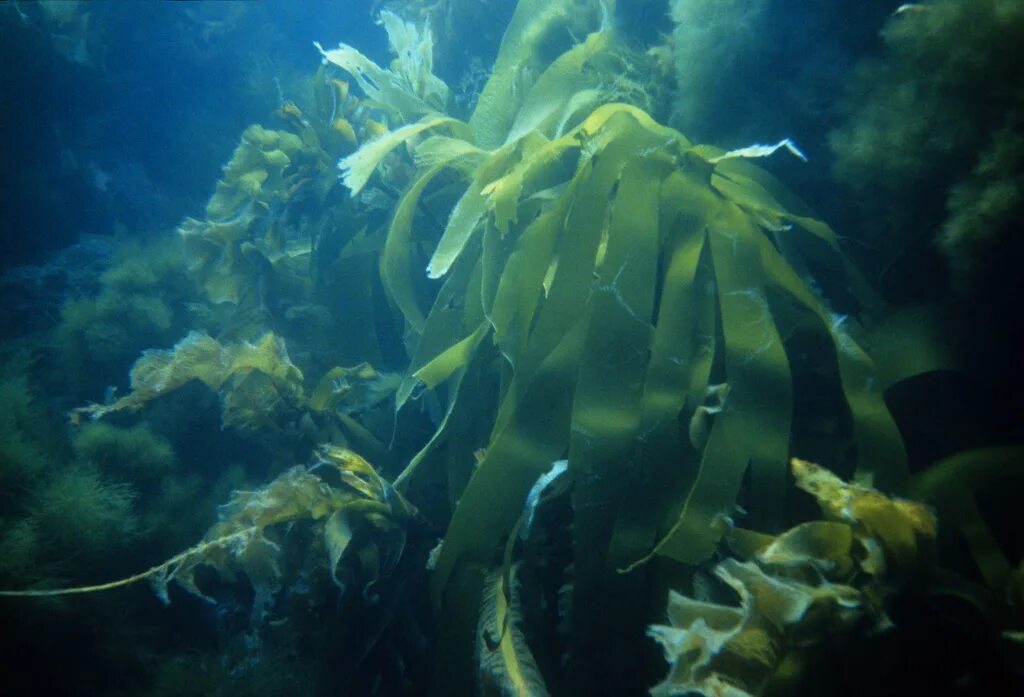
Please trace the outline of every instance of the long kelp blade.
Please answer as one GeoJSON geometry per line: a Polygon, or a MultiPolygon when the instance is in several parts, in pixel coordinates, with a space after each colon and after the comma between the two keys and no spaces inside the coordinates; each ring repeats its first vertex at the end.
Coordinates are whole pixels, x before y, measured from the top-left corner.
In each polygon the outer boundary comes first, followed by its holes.
{"type": "Polygon", "coordinates": [[[660,183],[670,163],[663,158],[629,158],[624,165],[610,217],[607,246],[588,310],[589,326],[573,408],[568,464],[576,485],[573,492],[573,545],[575,562],[570,653],[570,677],[582,694],[618,671],[621,664],[601,663],[601,655],[616,655],[625,664],[634,662],[626,652],[636,644],[615,639],[629,633],[634,622],[638,631],[642,629],[641,614],[627,610],[636,607],[632,581],[615,573],[614,569],[639,551],[626,539],[613,539],[614,524],[625,494],[635,478],[633,458],[641,417],[641,400],[650,352],[658,254],[658,196],[660,183]]]}
{"type": "Polygon", "coordinates": [[[792,407],[791,380],[788,362],[765,292],[765,277],[758,259],[758,239],[763,235],[738,208],[726,205],[710,234],[725,353],[725,370],[729,393],[723,411],[716,418],[702,456],[700,467],[683,503],[675,527],[657,548],[658,553],[686,563],[698,563],[709,557],[725,529],[726,519],[731,515],[748,465],[757,487],[755,515],[768,521],[779,518],[788,462],[788,449],[792,407]]]}

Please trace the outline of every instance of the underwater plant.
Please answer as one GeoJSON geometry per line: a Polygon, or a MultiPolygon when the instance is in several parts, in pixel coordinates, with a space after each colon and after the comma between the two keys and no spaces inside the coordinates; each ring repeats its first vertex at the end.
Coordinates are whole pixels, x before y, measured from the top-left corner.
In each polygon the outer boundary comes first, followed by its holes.
{"type": "Polygon", "coordinates": [[[45,466],[47,455],[44,445],[46,420],[29,389],[27,378],[22,369],[4,369],[0,375],[0,398],[5,406],[0,416],[0,483],[5,493],[26,486],[40,475],[45,466]]]}
{"type": "MultiPolygon", "coordinates": [[[[535,51],[531,43],[568,19],[562,6],[519,3],[478,106],[466,123],[431,109],[400,74],[376,67],[370,93],[399,117],[419,116],[341,160],[344,182],[357,196],[404,142],[417,170],[395,210],[381,256],[385,288],[416,336],[410,365],[396,395],[397,419],[420,386],[438,392],[445,412],[434,435],[395,479],[396,489],[413,492],[421,468],[444,467],[454,510],[432,570],[433,596],[442,609],[444,631],[468,637],[456,618],[474,616],[485,575],[520,515],[527,492],[549,463],[568,453],[574,520],[570,668],[576,690],[603,679],[591,668],[609,640],[609,627],[630,625],[621,599],[643,585],[641,561],[659,557],[697,564],[713,553],[745,476],[753,478],[752,516],[766,525],[780,519],[791,430],[792,382],[786,340],[799,330],[831,343],[840,389],[852,421],[860,471],[890,490],[905,485],[902,444],[873,378],[874,368],[847,325],[805,280],[809,264],[845,268],[833,234],[769,177],[742,159],[773,151],[767,147],[728,152],[694,145],[634,107],[612,103],[616,94],[604,88],[615,42],[604,4],[588,35],[557,58],[524,89],[511,82],[535,51]],[[432,191],[450,189],[450,173],[467,183],[449,206],[448,220],[437,240],[413,244],[419,204],[432,191]],[[425,305],[416,285],[417,259],[426,261],[427,277],[443,281],[432,302],[425,305]],[[481,382],[498,391],[483,420],[478,396],[481,382]],[[713,410],[704,401],[725,383],[729,396],[713,410]],[[679,432],[680,421],[707,433],[691,440],[679,432]],[[600,620],[587,610],[598,604],[609,610],[600,620]]],[[[325,59],[358,77],[369,70],[352,48],[323,51],[325,59]]]]}
{"type": "MultiPolygon", "coordinates": [[[[451,93],[433,72],[431,32],[388,12],[381,15],[396,61],[381,67],[351,46],[323,49],[315,111],[282,106],[280,129],[250,127],[232,157],[202,220],[188,220],[179,231],[191,271],[221,332],[193,330],[172,348],[146,351],[134,364],[129,395],[75,410],[80,416],[121,418],[195,382],[219,394],[222,423],[250,436],[284,431],[316,445],[310,467],[280,454],[260,488],[236,490],[200,543],[146,570],[105,584],[2,594],[38,597],[99,592],[147,581],[169,602],[175,585],[201,599],[219,601],[227,584],[247,588],[251,624],[284,624],[273,612],[324,581],[357,617],[375,616],[367,643],[346,665],[356,670],[389,625],[408,618],[394,608],[427,590],[437,636],[430,633],[433,668],[416,668],[437,694],[635,694],[665,673],[650,632],[665,646],[672,673],[654,694],[761,694],[795,643],[813,643],[835,631],[883,628],[889,597],[931,572],[936,521],[928,508],[898,497],[945,489],[910,476],[903,439],[886,402],[886,388],[935,363],[875,364],[885,345],[864,328],[884,308],[841,251],[833,230],[753,160],[782,150],[804,159],[790,140],[729,150],[692,142],[636,105],[619,79],[624,54],[611,0],[519,0],[501,44],[492,73],[467,120],[452,115],[451,93]],[[710,571],[738,594],[742,605],[708,599],[669,595],[670,627],[648,628],[664,619],[668,588],[702,588],[710,571]],[[794,483],[817,498],[827,519],[807,522],[794,483]],[[317,331],[305,333],[302,318],[324,315],[317,331]]],[[[106,453],[101,423],[85,425],[77,448],[94,460],[106,453]]]]}
{"type": "Polygon", "coordinates": [[[100,291],[93,297],[69,298],[61,308],[60,319],[55,331],[55,341],[62,372],[76,392],[87,394],[106,386],[92,381],[121,372],[142,349],[175,338],[187,326],[188,316],[183,307],[196,296],[193,287],[183,272],[181,247],[176,239],[167,235],[144,244],[124,243],[118,248],[113,263],[100,277],[100,291]]]}
{"type": "MultiPolygon", "coordinates": [[[[891,623],[884,606],[889,598],[916,576],[928,576],[933,570],[936,522],[933,514],[922,504],[885,497],[873,489],[849,484],[815,464],[795,459],[791,463],[797,486],[815,497],[828,520],[805,522],[774,537],[736,528],[729,533],[729,547],[735,555],[716,564],[713,574],[739,596],[741,607],[713,603],[670,592],[667,614],[671,625],[652,625],[647,633],[660,644],[671,667],[670,675],[650,692],[656,697],[684,694],[738,697],[764,693],[784,662],[796,663],[808,646],[859,626],[883,631],[891,623]]],[[[783,680],[791,679],[792,665],[782,673],[783,680]]]]}
{"type": "Polygon", "coordinates": [[[992,262],[1013,236],[1004,222],[1019,210],[1020,172],[1019,144],[1013,134],[1022,119],[1024,74],[1017,61],[1009,60],[1024,29],[1024,8],[1013,0],[930,0],[895,13],[882,29],[883,51],[858,65],[848,90],[847,115],[829,138],[836,156],[835,177],[854,192],[864,212],[861,222],[865,239],[882,250],[889,265],[920,263],[921,252],[938,241],[961,286],[970,286],[986,264],[992,262]]]}
{"type": "Polygon", "coordinates": [[[91,423],[84,426],[74,434],[72,443],[76,457],[108,471],[131,469],[147,477],[159,477],[166,474],[176,466],[176,457],[171,444],[156,434],[144,424],[125,429],[102,423],[91,423]]]}
{"type": "MultiPolygon", "coordinates": [[[[221,507],[220,518],[200,543],[143,572],[108,583],[72,588],[2,593],[7,596],[42,597],[96,592],[129,585],[145,580],[150,582],[160,600],[169,604],[168,585],[173,581],[186,591],[212,603],[217,602],[205,594],[196,583],[195,574],[200,566],[209,566],[228,579],[241,572],[251,582],[260,603],[280,587],[282,546],[268,535],[274,527],[305,520],[320,521],[330,572],[340,586],[337,567],[351,544],[380,546],[381,569],[365,568],[371,572],[366,584],[373,585],[377,573],[388,573],[401,554],[406,536],[399,526],[417,513],[364,459],[347,449],[325,446],[318,451],[318,466],[331,467],[345,486],[333,486],[304,466],[293,467],[257,491],[235,491],[230,501],[221,507]],[[399,528],[401,534],[366,540],[355,534],[364,525],[386,532],[399,528]]],[[[123,518],[124,494],[111,489],[106,495],[68,496],[64,490],[98,488],[99,482],[88,472],[71,472],[69,483],[61,479],[46,496],[79,506],[103,499],[107,509],[102,516],[95,513],[74,516],[91,526],[84,537],[107,522],[123,518]]],[[[126,528],[118,535],[103,538],[125,539],[126,528]]]]}

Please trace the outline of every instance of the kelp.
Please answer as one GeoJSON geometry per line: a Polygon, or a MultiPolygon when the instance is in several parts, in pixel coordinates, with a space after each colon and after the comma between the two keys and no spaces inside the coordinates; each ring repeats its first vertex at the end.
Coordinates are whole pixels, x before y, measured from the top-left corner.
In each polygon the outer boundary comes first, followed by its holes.
{"type": "Polygon", "coordinates": [[[739,597],[740,607],[695,599],[671,590],[667,606],[668,625],[651,625],[647,634],[660,644],[671,670],[665,680],[650,691],[652,695],[694,694],[704,697],[746,697],[763,693],[782,663],[810,647],[856,627],[883,629],[892,624],[886,614],[886,602],[915,576],[931,573],[933,557],[927,552],[935,542],[936,524],[933,514],[921,503],[887,497],[872,488],[847,483],[814,463],[793,459],[792,466],[797,485],[812,494],[829,520],[804,522],[775,537],[737,528],[729,533],[729,544],[738,558],[725,559],[714,567],[715,576],[739,597]]]}
{"type": "Polygon", "coordinates": [[[172,581],[185,591],[211,603],[218,602],[202,591],[195,580],[200,567],[210,567],[229,583],[243,575],[252,585],[259,603],[282,588],[282,546],[278,528],[306,520],[317,526],[328,554],[327,566],[332,578],[344,589],[337,569],[344,559],[356,564],[360,558],[370,557],[385,560],[373,568],[367,568],[365,593],[380,576],[390,573],[404,549],[404,534],[397,537],[385,534],[396,528],[403,530],[416,511],[380,477],[367,461],[352,451],[327,444],[319,448],[317,466],[310,468],[298,465],[286,471],[265,486],[255,491],[236,491],[229,502],[220,508],[220,521],[211,527],[201,542],[160,564],[138,574],[111,582],[88,586],[20,591],[0,591],[0,597],[48,597],[99,592],[119,588],[146,580],[165,604],[170,602],[168,588],[172,581]],[[334,485],[313,471],[322,466],[330,468],[344,486],[334,485]],[[359,555],[354,547],[372,547],[373,555],[359,555]],[[356,535],[354,530],[367,530],[370,534],[356,535]]]}
{"type": "MultiPolygon", "coordinates": [[[[782,149],[801,154],[789,141],[731,151],[696,144],[621,98],[616,79],[622,47],[610,21],[612,2],[520,1],[476,111],[464,122],[445,114],[444,93],[425,56],[431,38],[391,16],[385,22],[398,63],[382,69],[348,46],[324,52],[316,119],[289,105],[281,110],[310,166],[283,163],[271,134],[243,144],[197,240],[225,230],[230,243],[210,248],[196,280],[214,289],[209,301],[237,298],[239,315],[221,340],[195,332],[171,350],[146,353],[133,368],[131,395],[80,410],[94,416],[135,409],[195,379],[221,393],[225,423],[264,432],[279,426],[279,407],[309,434],[340,433],[383,465],[393,484],[340,448],[320,448],[317,468],[291,469],[262,490],[237,494],[205,542],[160,566],[107,588],[146,578],[194,586],[194,570],[205,563],[224,575],[241,573],[272,593],[280,582],[281,527],[300,521],[317,529],[325,564],[338,585],[347,584],[346,561],[366,563],[359,578],[380,577],[400,558],[415,501],[444,535],[429,564],[429,584],[440,627],[439,692],[466,693],[472,659],[492,689],[528,694],[563,687],[575,694],[621,691],[644,659],[643,632],[664,597],[650,591],[709,562],[727,545],[746,560],[724,562],[718,576],[741,596],[741,608],[698,607],[714,634],[693,633],[689,619],[674,624],[708,661],[684,669],[686,684],[717,687],[718,656],[729,653],[750,667],[749,690],[759,689],[791,636],[876,617],[860,575],[908,577],[928,560],[928,516],[889,494],[905,492],[909,478],[901,439],[882,392],[906,372],[877,370],[861,325],[875,301],[841,253],[835,234],[776,180],[747,160],[782,149]],[[857,487],[807,465],[793,471],[803,486],[836,502],[829,517],[774,536],[740,532],[732,518],[746,510],[751,528],[778,531],[789,512],[789,462],[803,435],[796,386],[812,372],[838,422],[836,472],[854,473],[857,487]],[[532,662],[517,612],[519,575],[552,549],[545,572],[571,588],[556,599],[566,676],[542,675],[558,662],[532,662]],[[364,353],[354,360],[338,359],[335,346],[356,336],[364,353]],[[368,99],[359,101],[331,71],[344,69],[368,99]],[[310,334],[305,317],[325,316],[330,331],[310,334]],[[383,363],[385,336],[408,353],[383,363]],[[828,296],[813,279],[824,269],[831,274],[828,296]],[[370,539],[374,550],[353,557],[352,549],[370,539]]],[[[697,619],[693,605],[673,600],[681,617],[697,619]]]]}
{"type": "MultiPolygon", "coordinates": [[[[493,423],[477,423],[471,436],[484,453],[463,490],[449,493],[457,503],[433,570],[434,598],[441,605],[466,604],[466,593],[444,599],[454,576],[489,567],[502,539],[513,531],[529,490],[550,462],[568,456],[574,518],[573,663],[581,674],[611,636],[616,604],[600,619],[590,611],[639,581],[619,575],[659,556],[694,565],[711,557],[726,528],[723,520],[736,505],[745,476],[757,494],[743,501],[757,523],[771,526],[781,520],[792,431],[792,358],[787,338],[798,331],[822,337],[833,347],[837,381],[852,423],[859,475],[889,490],[905,487],[906,467],[900,436],[882,398],[873,363],[841,316],[815,288],[806,269],[825,255],[857,292],[862,282],[842,257],[834,234],[768,174],[741,160],[792,144],[727,152],[691,143],[634,106],[603,102],[601,60],[616,42],[604,23],[541,72],[520,98],[510,86],[519,51],[545,26],[565,19],[557,3],[532,16],[527,2],[519,4],[491,78],[468,125],[473,139],[460,146],[453,139],[416,141],[413,136],[443,123],[437,114],[415,123],[407,139],[417,171],[396,210],[381,263],[393,297],[419,338],[396,404],[400,412],[419,384],[435,391],[444,383],[445,415],[431,440],[395,482],[405,492],[460,412],[476,408],[461,377],[500,358],[502,374],[493,423]],[[427,277],[446,279],[426,316],[405,274],[414,273],[407,245],[413,210],[445,168],[468,181],[429,257],[427,277]],[[702,418],[707,440],[694,445],[676,426],[702,418]],[[711,419],[704,401],[712,383],[728,393],[711,419]],[[560,76],[568,68],[581,78],[574,84],[560,76]],[[501,101],[501,120],[490,112],[501,101]]],[[[343,168],[381,161],[372,143],[342,162],[343,168]]]]}
{"type": "Polygon", "coordinates": [[[502,573],[496,572],[491,574],[485,582],[478,629],[477,657],[479,669],[480,695],[514,695],[518,697],[543,697],[549,694],[529,647],[520,624],[519,596],[514,583],[510,593],[505,593],[502,573]]]}
{"type": "Polygon", "coordinates": [[[311,148],[296,134],[286,131],[272,131],[255,124],[246,130],[232,158],[224,169],[224,174],[207,206],[205,219],[186,218],[180,229],[189,270],[194,279],[204,288],[211,302],[241,303],[256,290],[254,284],[260,270],[259,263],[253,257],[258,255],[277,268],[299,265],[310,257],[311,240],[284,240],[273,224],[273,213],[289,200],[303,180],[304,169],[315,168],[318,157],[317,150],[311,148]]]}
{"type": "Polygon", "coordinates": [[[310,396],[309,401],[309,408],[317,412],[338,410],[348,413],[357,413],[377,406],[389,398],[399,386],[400,377],[393,374],[377,372],[369,363],[362,363],[351,368],[336,367],[326,373],[310,396]]]}
{"type": "Polygon", "coordinates": [[[561,32],[574,33],[581,36],[596,30],[610,29],[609,20],[614,11],[614,0],[601,0],[591,3],[579,3],[572,0],[528,0],[517,3],[515,12],[503,37],[492,73],[479,98],[469,123],[479,146],[490,150],[505,142],[513,122],[519,115],[521,106],[527,98],[530,75],[538,75],[548,67],[542,48],[544,43],[561,32]]]}
{"type": "Polygon", "coordinates": [[[266,334],[256,343],[241,342],[225,345],[205,334],[193,331],[170,350],[153,350],[145,352],[132,367],[130,378],[131,392],[109,404],[92,404],[73,411],[97,419],[114,412],[139,410],[148,402],[178,389],[192,381],[198,381],[220,394],[225,425],[266,426],[256,421],[257,416],[271,417],[278,409],[296,408],[303,403],[302,373],[290,360],[283,340],[271,333],[266,334]]]}
{"type": "Polygon", "coordinates": [[[375,106],[392,110],[395,117],[404,121],[410,121],[422,115],[444,111],[448,101],[448,86],[433,74],[433,37],[429,27],[423,27],[422,31],[413,23],[404,21],[392,12],[382,11],[380,18],[388,36],[389,47],[396,57],[394,69],[381,68],[352,46],[341,44],[335,49],[325,50],[317,43],[313,43],[325,60],[340,67],[350,74],[367,97],[375,106]]]}

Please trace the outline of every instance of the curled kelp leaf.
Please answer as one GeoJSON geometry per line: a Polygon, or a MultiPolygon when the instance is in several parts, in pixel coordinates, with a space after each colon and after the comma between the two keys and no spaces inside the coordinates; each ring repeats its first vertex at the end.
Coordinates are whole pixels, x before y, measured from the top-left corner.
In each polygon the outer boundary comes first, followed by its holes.
{"type": "Polygon", "coordinates": [[[392,111],[402,120],[408,122],[426,114],[443,111],[448,103],[448,86],[433,74],[433,37],[429,27],[418,28],[415,24],[406,22],[393,13],[385,11],[380,14],[381,22],[387,31],[390,51],[397,57],[394,70],[382,68],[353,47],[342,43],[336,49],[326,50],[317,42],[313,43],[326,62],[338,66],[352,76],[364,94],[378,106],[392,111]]]}
{"type": "Polygon", "coordinates": [[[743,563],[729,559],[715,567],[715,575],[739,595],[740,607],[697,601],[675,592],[670,593],[667,613],[670,624],[650,626],[647,634],[660,644],[671,669],[666,679],[650,691],[656,697],[685,694],[707,697],[749,697],[760,694],[789,649],[794,636],[807,633],[804,625],[813,624],[831,629],[850,626],[859,618],[862,597],[854,588],[824,584],[817,587],[770,575],[755,563],[743,563]]]}
{"type": "Polygon", "coordinates": [[[211,302],[239,304],[252,296],[264,263],[276,268],[282,260],[288,261],[297,255],[297,244],[305,243],[305,255],[309,254],[309,241],[264,234],[276,211],[293,196],[304,180],[315,175],[317,165],[326,154],[318,146],[305,143],[301,137],[287,130],[272,130],[255,124],[246,129],[209,202],[203,219],[187,218],[179,228],[189,273],[203,288],[211,302]],[[253,258],[252,252],[257,252],[268,261],[253,258]]]}
{"type": "Polygon", "coordinates": [[[284,584],[282,528],[306,520],[321,537],[328,557],[322,560],[335,582],[344,590],[338,569],[348,559],[359,566],[367,589],[381,577],[391,572],[404,551],[406,525],[417,513],[361,456],[347,449],[327,444],[319,448],[317,467],[294,466],[258,490],[236,490],[229,501],[218,509],[219,521],[210,528],[201,542],[168,560],[141,573],[105,584],[66,588],[0,592],[1,596],[42,597],[101,592],[148,580],[161,601],[170,603],[168,590],[172,581],[188,592],[211,603],[217,602],[199,588],[195,578],[199,567],[209,567],[229,583],[242,576],[249,580],[260,602],[267,602],[284,584]],[[345,486],[338,486],[315,470],[326,463],[339,476],[345,486]]]}
{"type": "Polygon", "coordinates": [[[812,463],[793,457],[792,469],[797,486],[813,495],[828,517],[851,524],[858,538],[871,538],[880,545],[890,569],[903,573],[909,573],[924,566],[933,558],[936,529],[935,516],[926,505],[917,502],[886,496],[872,488],[844,482],[830,471],[812,463]]]}
{"type": "Polygon", "coordinates": [[[784,149],[794,156],[807,163],[808,158],[795,144],[790,138],[786,138],[772,145],[757,144],[742,148],[729,151],[723,154],[707,159],[712,165],[728,159],[739,158],[761,158],[770,156],[779,150],[784,149]]]}
{"type": "Polygon", "coordinates": [[[707,602],[670,591],[667,612],[669,624],[651,626],[647,633],[661,645],[671,670],[665,680],[650,691],[655,695],[695,694],[704,697],[748,697],[761,694],[788,655],[861,624],[870,629],[881,630],[890,626],[884,604],[908,581],[911,564],[917,573],[928,569],[928,560],[921,555],[907,556],[904,525],[920,533],[923,544],[934,535],[934,519],[923,505],[884,496],[873,489],[847,483],[817,465],[794,459],[792,465],[798,486],[814,494],[830,520],[804,522],[775,537],[737,528],[727,533],[730,549],[747,561],[728,558],[715,567],[715,576],[739,596],[740,607],[707,602]],[[879,546],[887,556],[898,554],[902,566],[879,567],[871,547],[879,546]]]}
{"type": "Polygon", "coordinates": [[[563,459],[552,463],[551,469],[539,477],[529,492],[525,502],[522,522],[519,528],[519,539],[526,540],[529,536],[537,508],[541,500],[541,496],[547,489],[555,484],[568,470],[568,460],[563,459]]]}
{"type": "Polygon", "coordinates": [[[541,674],[524,635],[519,614],[519,595],[514,569],[512,573],[513,583],[507,596],[503,589],[502,573],[496,571],[490,574],[485,582],[477,631],[477,657],[481,695],[515,695],[519,697],[544,697],[549,694],[541,674]]]}
{"type": "Polygon", "coordinates": [[[171,349],[146,351],[135,363],[130,373],[131,393],[109,404],[92,404],[73,411],[98,419],[112,412],[140,409],[148,402],[178,389],[196,379],[212,390],[219,392],[229,421],[237,424],[251,422],[253,418],[242,415],[240,409],[251,410],[259,403],[269,410],[279,404],[296,409],[303,402],[302,373],[290,360],[283,340],[269,332],[255,343],[243,342],[223,344],[204,333],[193,331],[171,349]],[[263,377],[249,379],[255,373],[263,377]]]}
{"type": "Polygon", "coordinates": [[[375,407],[392,396],[399,386],[401,378],[395,374],[379,372],[368,363],[364,362],[350,368],[336,367],[326,373],[311,394],[309,400],[309,408],[318,412],[338,410],[348,414],[359,413],[375,407]]]}

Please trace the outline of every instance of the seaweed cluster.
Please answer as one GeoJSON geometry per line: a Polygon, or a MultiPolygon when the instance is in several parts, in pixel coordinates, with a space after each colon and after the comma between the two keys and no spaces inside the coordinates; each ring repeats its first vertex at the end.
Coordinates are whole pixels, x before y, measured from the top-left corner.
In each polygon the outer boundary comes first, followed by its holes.
{"type": "MultiPolygon", "coordinates": [[[[647,113],[652,101],[616,28],[613,0],[519,0],[470,115],[434,71],[432,29],[387,11],[380,14],[395,60],[382,67],[350,45],[324,49],[307,108],[282,103],[274,125],[246,128],[201,218],[187,218],[178,230],[182,265],[193,283],[188,328],[142,353],[130,371],[130,392],[72,410],[76,431],[69,482],[41,489],[86,521],[95,502],[107,501],[86,551],[98,555],[150,531],[139,516],[171,504],[151,492],[157,481],[167,490],[182,457],[138,418],[193,398],[249,452],[248,484],[219,461],[217,493],[228,500],[204,536],[144,570],[107,582],[2,592],[4,596],[54,597],[97,593],[148,581],[162,600],[210,605],[228,622],[221,662],[207,673],[262,675],[257,667],[292,655],[318,694],[638,694],[799,694],[821,649],[900,626],[904,599],[960,596],[979,606],[1001,603],[988,617],[999,642],[1018,641],[1021,573],[974,506],[974,493],[1015,471],[1019,449],[959,457],[922,473],[910,471],[905,438],[886,398],[909,381],[948,367],[926,314],[893,317],[841,250],[834,231],[754,160],[782,150],[803,157],[791,141],[726,150],[693,142],[647,113]],[[943,544],[959,536],[982,572],[973,586],[939,570],[943,544]],[[137,489],[107,480],[117,471],[137,489]]],[[[37,477],[40,444],[20,436],[7,437],[12,477],[37,477]]],[[[154,695],[191,662],[183,658],[161,670],[154,695]]],[[[123,291],[113,272],[100,295],[123,291]]]]}
{"type": "Polygon", "coordinates": [[[848,116],[832,135],[837,177],[858,192],[870,215],[864,222],[868,237],[890,255],[911,254],[920,249],[920,243],[938,241],[961,286],[970,286],[990,263],[1013,247],[1016,232],[1014,220],[1019,217],[1022,161],[1019,135],[1024,77],[1018,62],[1011,59],[1024,25],[1024,9],[1012,0],[936,0],[912,5],[892,16],[882,31],[883,53],[860,64],[849,91],[848,116]]]}

